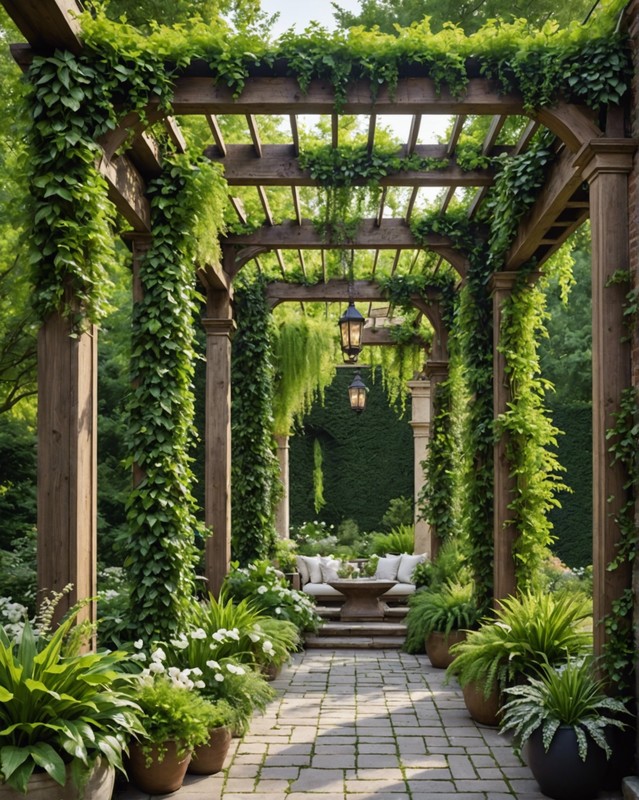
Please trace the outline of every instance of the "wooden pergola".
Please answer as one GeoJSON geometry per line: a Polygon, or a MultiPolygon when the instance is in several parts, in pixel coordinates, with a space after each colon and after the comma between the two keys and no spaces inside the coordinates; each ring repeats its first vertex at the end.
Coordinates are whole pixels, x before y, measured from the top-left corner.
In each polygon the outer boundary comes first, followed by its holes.
{"type": "MultiPolygon", "coordinates": [[[[605,430],[613,426],[623,390],[631,385],[631,346],[624,334],[624,288],[610,279],[617,270],[631,268],[630,241],[636,234],[636,221],[629,211],[634,189],[636,141],[626,134],[635,109],[609,108],[602,124],[588,108],[562,102],[528,115],[518,94],[502,95],[487,79],[472,77],[462,100],[436,90],[429,77],[403,77],[392,98],[383,87],[374,103],[366,82],[350,84],[342,113],[367,117],[369,150],[374,148],[377,127],[387,115],[406,115],[412,123],[400,153],[448,159],[448,167],[430,172],[408,172],[381,179],[382,197],[376,217],[364,221],[346,248],[373,252],[369,276],[354,285],[355,298],[375,303],[384,299],[376,282],[375,267],[380,251],[392,251],[396,270],[403,251],[420,251],[408,224],[424,187],[443,187],[442,211],[459,187],[474,187],[475,193],[467,214],[476,215],[495,176],[490,169],[463,172],[456,163],[456,148],[468,115],[483,115],[492,118],[482,148],[484,155],[524,153],[539,125],[547,128],[556,136],[557,155],[533,207],[520,224],[518,234],[492,284],[494,328],[494,417],[506,410],[509,396],[498,338],[501,310],[520,268],[534,258],[540,265],[589,217],[592,225],[594,570],[595,650],[600,654],[606,637],[603,621],[612,604],[631,583],[628,572],[608,572],[620,535],[614,518],[626,499],[624,468],[611,462],[605,430]],[[449,142],[442,145],[419,144],[420,127],[426,115],[455,115],[449,142]],[[408,197],[401,217],[387,218],[384,192],[393,187],[406,187],[408,197]],[[506,118],[529,118],[516,145],[504,146],[498,139],[506,118]]],[[[250,235],[230,235],[222,241],[222,262],[199,266],[199,276],[206,293],[206,481],[205,520],[217,533],[207,544],[207,576],[213,589],[219,586],[230,561],[230,339],[233,328],[233,280],[245,264],[269,252],[275,252],[284,279],[269,289],[272,306],[284,301],[345,301],[351,288],[346,281],[322,281],[310,287],[286,283],[286,254],[292,250],[304,270],[305,251],[333,249],[303,215],[299,192],[314,183],[299,165],[298,115],[328,115],[331,120],[331,145],[338,147],[340,132],[331,85],[315,80],[304,95],[293,78],[277,73],[250,77],[237,100],[227,87],[215,83],[208,65],[198,62],[184,69],[174,83],[172,115],[203,115],[211,130],[211,143],[205,155],[222,164],[230,187],[251,187],[258,195],[265,223],[250,235]],[[258,116],[275,114],[290,120],[289,144],[263,142],[258,116]],[[224,140],[219,115],[235,115],[244,118],[252,144],[224,140]],[[291,196],[292,218],[277,222],[268,203],[271,187],[287,187],[291,196]]],[[[93,596],[96,584],[96,330],[71,339],[67,323],[54,314],[42,327],[39,342],[39,478],[38,499],[39,585],[55,590],[73,582],[78,597],[93,596]]],[[[134,273],[150,242],[150,208],[144,191],[148,181],[164,169],[157,146],[145,127],[162,120],[177,149],[186,147],[177,122],[151,102],[145,123],[130,114],[102,142],[100,168],[109,186],[109,196],[128,225],[134,273]]],[[[55,48],[82,51],[75,0],[1,0],[29,43],[12,47],[18,64],[27,66],[35,53],[51,53],[55,48]]],[[[494,449],[494,561],[495,597],[504,597],[515,590],[513,547],[518,532],[508,520],[513,487],[503,439],[494,449]]],[[[431,373],[441,379],[447,358],[446,337],[436,297],[430,302],[416,301],[435,329],[435,343],[429,356],[431,373]]],[[[446,237],[432,235],[424,245],[465,277],[468,260],[446,237]]],[[[241,220],[246,212],[233,195],[229,199],[241,220]]]]}

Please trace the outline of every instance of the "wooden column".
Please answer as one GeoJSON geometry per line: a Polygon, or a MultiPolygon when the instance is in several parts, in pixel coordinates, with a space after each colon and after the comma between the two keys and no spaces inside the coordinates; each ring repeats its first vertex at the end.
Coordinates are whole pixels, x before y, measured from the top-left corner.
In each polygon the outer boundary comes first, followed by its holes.
{"type": "Polygon", "coordinates": [[[432,558],[431,547],[431,533],[430,526],[425,520],[420,518],[418,507],[418,499],[424,484],[424,471],[421,463],[427,458],[430,433],[431,407],[431,384],[427,378],[408,382],[412,400],[412,411],[410,424],[413,430],[414,444],[414,501],[415,553],[426,553],[428,559],[432,558]]]}
{"type": "Polygon", "coordinates": [[[231,337],[235,324],[232,318],[230,299],[226,292],[210,290],[207,295],[207,317],[202,320],[206,335],[206,397],[205,432],[205,524],[212,534],[206,541],[205,570],[209,591],[217,597],[230,566],[231,556],[231,337]]]}
{"type": "MultiPolygon", "coordinates": [[[[510,474],[510,465],[507,458],[507,438],[503,435],[494,444],[494,500],[493,523],[494,551],[494,597],[496,601],[516,592],[515,562],[513,556],[513,549],[517,534],[516,526],[508,521],[512,515],[508,507],[514,498],[515,484],[514,478],[510,474]]],[[[511,398],[509,385],[506,373],[506,359],[499,349],[502,312],[504,302],[509,297],[517,276],[517,272],[496,272],[492,278],[493,320],[493,419],[508,410],[508,403],[511,398]]]]}
{"type": "MultiPolygon", "coordinates": [[[[448,378],[449,365],[448,361],[440,360],[428,360],[425,366],[425,373],[429,380],[430,384],[430,414],[431,426],[429,438],[432,438],[433,432],[432,425],[435,419],[437,411],[437,395],[439,385],[448,378]]],[[[439,534],[435,526],[430,525],[430,537],[429,548],[430,558],[435,559],[439,550],[440,542],[439,534]]]]}
{"type": "Polygon", "coordinates": [[[276,435],[275,438],[276,443],[280,474],[280,479],[283,491],[282,495],[276,509],[275,525],[279,538],[284,539],[290,538],[289,494],[289,435],[276,435]]]}
{"type": "MultiPolygon", "coordinates": [[[[38,579],[39,599],[51,591],[58,592],[71,583],[73,590],[58,603],[55,615],[56,622],[76,601],[95,596],[97,586],[96,573],[97,551],[97,330],[92,325],[83,333],[74,335],[70,323],[56,312],[43,325],[38,336],[38,502],[37,517],[38,539],[38,579]]],[[[80,618],[95,621],[95,603],[90,603],[82,612],[80,618]]]]}
{"type": "Polygon", "coordinates": [[[615,273],[629,271],[628,175],[631,170],[636,142],[624,139],[597,139],[585,145],[577,156],[576,164],[584,167],[583,174],[590,186],[590,213],[592,233],[593,411],[593,610],[595,655],[601,655],[607,640],[604,622],[614,603],[630,585],[631,576],[628,564],[611,572],[606,568],[614,558],[620,535],[615,519],[627,499],[623,486],[628,476],[620,463],[611,464],[610,443],[605,432],[614,425],[622,393],[631,383],[630,345],[623,314],[628,283],[615,281],[615,273]]]}

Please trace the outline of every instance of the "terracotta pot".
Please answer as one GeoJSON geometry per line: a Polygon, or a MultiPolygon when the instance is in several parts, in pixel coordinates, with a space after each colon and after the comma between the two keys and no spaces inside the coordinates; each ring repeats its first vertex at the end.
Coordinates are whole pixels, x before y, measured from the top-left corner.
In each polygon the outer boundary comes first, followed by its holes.
{"type": "Polygon", "coordinates": [[[484,691],[484,686],[471,681],[462,688],[463,697],[468,711],[471,718],[480,724],[495,727],[499,726],[500,698],[500,694],[496,688],[486,697],[484,691]]]}
{"type": "Polygon", "coordinates": [[[190,763],[188,767],[188,772],[196,774],[214,774],[222,770],[231,743],[232,735],[229,728],[223,726],[211,730],[208,744],[199,746],[194,749],[193,755],[190,763]]]}
{"type": "Polygon", "coordinates": [[[65,785],[61,786],[56,782],[45,772],[34,774],[29,781],[26,795],[18,792],[6,785],[0,783],[0,800],[54,800],[111,800],[115,776],[115,768],[107,764],[103,759],[99,759],[93,768],[85,785],[79,789],[75,785],[70,776],[70,770],[67,768],[68,779],[65,785]]]}
{"type": "Polygon", "coordinates": [[[433,667],[443,669],[447,668],[452,662],[454,658],[449,651],[450,646],[466,639],[466,631],[454,630],[447,634],[442,632],[434,631],[426,637],[425,647],[427,655],[433,667]]]}
{"type": "Polygon", "coordinates": [[[138,788],[150,794],[165,794],[176,791],[181,787],[191,758],[191,750],[180,758],[177,753],[177,746],[175,742],[170,741],[165,743],[159,751],[157,747],[151,747],[149,764],[147,767],[147,758],[140,744],[136,742],[131,744],[127,767],[127,773],[131,782],[138,788]]]}
{"type": "Polygon", "coordinates": [[[260,669],[261,674],[265,677],[267,681],[272,681],[276,680],[279,676],[282,670],[282,665],[271,664],[263,664],[260,669]]]}
{"type": "Polygon", "coordinates": [[[528,740],[528,760],[529,766],[543,794],[555,800],[589,800],[596,797],[604,782],[607,766],[605,751],[594,743],[587,734],[588,744],[586,760],[582,761],[579,755],[576,735],[572,726],[561,726],[555,733],[547,752],[544,749],[541,729],[535,730],[528,740]]]}

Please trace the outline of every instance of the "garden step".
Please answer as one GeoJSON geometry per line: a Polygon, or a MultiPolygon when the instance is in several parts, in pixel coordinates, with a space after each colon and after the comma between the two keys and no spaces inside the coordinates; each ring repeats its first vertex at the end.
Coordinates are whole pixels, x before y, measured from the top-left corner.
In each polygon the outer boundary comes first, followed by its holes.
{"type": "Polygon", "coordinates": [[[370,636],[375,635],[388,636],[405,636],[406,632],[406,627],[404,624],[395,622],[327,622],[322,625],[317,635],[324,636],[370,636]]]}
{"type": "Polygon", "coordinates": [[[306,636],[305,643],[307,649],[340,649],[344,648],[351,649],[401,649],[403,645],[404,641],[403,637],[395,636],[356,636],[347,638],[339,636],[328,636],[324,637],[312,635],[314,636],[306,636]]]}

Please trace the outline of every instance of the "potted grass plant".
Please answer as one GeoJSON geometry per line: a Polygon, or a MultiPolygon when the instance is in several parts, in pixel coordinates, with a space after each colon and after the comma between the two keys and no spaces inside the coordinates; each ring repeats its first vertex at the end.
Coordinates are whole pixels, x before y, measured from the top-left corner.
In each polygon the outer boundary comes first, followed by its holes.
{"type": "Polygon", "coordinates": [[[543,793],[555,800],[588,800],[595,797],[604,782],[608,760],[612,753],[607,733],[614,728],[624,729],[622,717],[628,713],[625,705],[621,700],[607,696],[602,683],[594,676],[591,661],[585,659],[580,662],[571,661],[559,667],[543,664],[537,677],[529,676],[526,684],[504,688],[508,700],[502,708],[501,731],[512,731],[518,749],[526,743],[528,764],[543,793]]]}
{"type": "Polygon", "coordinates": [[[36,636],[30,624],[26,623],[19,642],[12,640],[0,627],[0,799],[7,800],[25,796],[31,800],[110,800],[116,768],[123,771],[123,759],[130,737],[143,734],[140,709],[134,701],[132,677],[120,668],[127,655],[122,652],[79,653],[79,637],[70,635],[77,615],[77,610],[50,636],[36,636]]]}
{"type": "Polygon", "coordinates": [[[448,580],[437,589],[419,591],[409,599],[409,611],[406,618],[407,634],[406,648],[411,652],[423,652],[424,647],[432,665],[437,668],[446,668],[451,662],[450,646],[465,639],[466,631],[476,626],[479,614],[473,595],[475,590],[471,581],[464,584],[448,580]]]}
{"type": "Polygon", "coordinates": [[[567,657],[585,655],[592,647],[592,632],[585,625],[591,614],[590,604],[582,595],[556,594],[529,591],[518,596],[504,598],[492,618],[486,619],[478,629],[470,632],[465,640],[451,648],[455,658],[447,669],[447,675],[456,677],[461,685],[467,708],[472,718],[483,724],[497,726],[501,694],[505,688],[538,671],[544,663],[554,664],[563,663],[567,657]]]}

